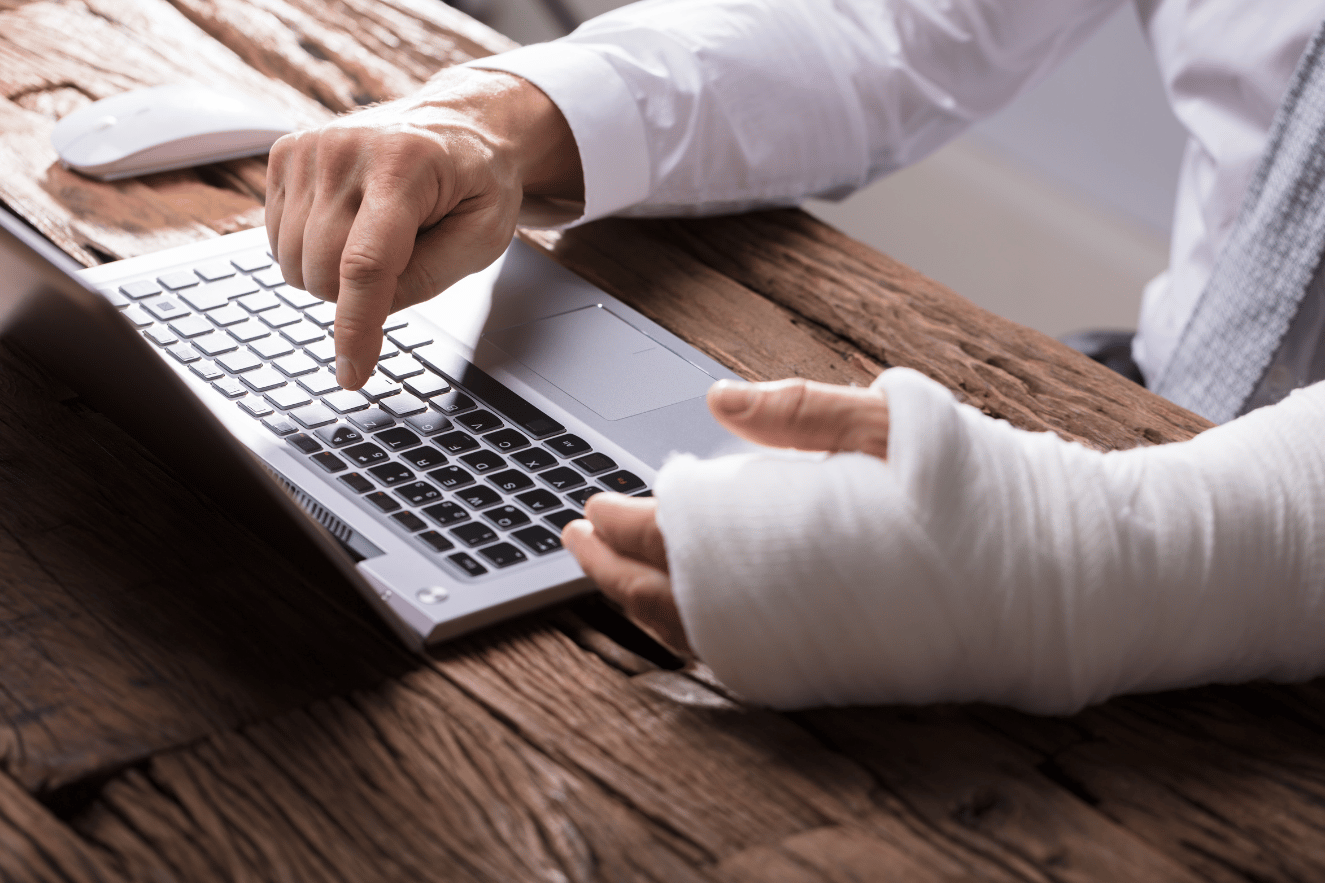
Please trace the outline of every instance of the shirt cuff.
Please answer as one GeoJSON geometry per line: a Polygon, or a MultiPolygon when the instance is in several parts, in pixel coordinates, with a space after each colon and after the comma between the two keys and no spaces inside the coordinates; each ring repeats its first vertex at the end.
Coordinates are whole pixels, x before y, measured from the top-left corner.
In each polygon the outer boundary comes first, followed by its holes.
{"type": "Polygon", "coordinates": [[[587,47],[555,42],[533,45],[466,63],[470,67],[508,72],[529,81],[547,95],[565,116],[577,145],[584,175],[585,201],[583,213],[571,223],[578,224],[606,216],[644,200],[651,190],[648,146],[641,112],[626,84],[613,66],[596,51],[587,47]]]}

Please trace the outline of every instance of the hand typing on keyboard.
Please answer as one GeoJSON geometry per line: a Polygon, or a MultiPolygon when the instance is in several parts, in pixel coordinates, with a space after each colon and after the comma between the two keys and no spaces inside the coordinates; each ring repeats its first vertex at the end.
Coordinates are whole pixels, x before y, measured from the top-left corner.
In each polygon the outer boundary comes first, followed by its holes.
{"type": "Polygon", "coordinates": [[[340,118],[324,126],[283,137],[270,152],[266,222],[270,243],[287,283],[337,304],[335,323],[336,379],[344,389],[357,389],[369,378],[381,347],[383,325],[389,312],[422,302],[498,258],[511,239],[524,196],[582,199],[583,184],[578,151],[565,119],[544,94],[524,80],[505,73],[455,67],[441,72],[415,95],[340,118]]]}
{"type": "MultiPolygon", "coordinates": [[[[887,404],[880,391],[797,380],[760,384],[718,383],[709,391],[708,402],[713,415],[730,431],[756,444],[812,451],[857,451],[886,458],[889,421],[887,404]]],[[[594,496],[585,503],[585,519],[572,522],[563,530],[563,542],[602,591],[622,606],[626,613],[673,649],[691,656],[691,650],[672,591],[664,539],[657,522],[657,500],[605,493],[594,496]]]]}

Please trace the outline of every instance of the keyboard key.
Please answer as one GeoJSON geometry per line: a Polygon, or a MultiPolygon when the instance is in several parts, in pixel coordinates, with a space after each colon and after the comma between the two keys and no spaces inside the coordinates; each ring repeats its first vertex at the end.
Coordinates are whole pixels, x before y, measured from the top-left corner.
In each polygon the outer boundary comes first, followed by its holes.
{"type": "Polygon", "coordinates": [[[297,309],[304,309],[325,302],[309,292],[286,285],[276,290],[277,295],[288,304],[297,309]]]}
{"type": "Polygon", "coordinates": [[[231,338],[222,332],[213,331],[206,334],[193,338],[192,342],[195,347],[208,356],[215,357],[225,353],[233,352],[238,348],[238,344],[231,338]]]}
{"type": "Polygon", "coordinates": [[[308,454],[312,454],[322,450],[322,445],[314,438],[304,433],[296,433],[285,440],[303,453],[308,454]]]}
{"type": "Polygon", "coordinates": [[[143,334],[158,345],[163,347],[178,342],[179,338],[171,329],[166,326],[160,325],[154,325],[144,330],[143,334]]]}
{"type": "Polygon", "coordinates": [[[156,318],[162,321],[167,321],[189,314],[189,310],[173,298],[163,297],[154,300],[143,302],[144,308],[156,318]]]}
{"type": "Polygon", "coordinates": [[[312,374],[307,374],[299,377],[297,382],[311,394],[317,396],[322,396],[340,389],[333,373],[326,370],[320,370],[312,374]]]}
{"type": "Polygon", "coordinates": [[[536,513],[541,513],[560,508],[562,504],[557,496],[544,489],[537,489],[516,495],[516,499],[532,511],[536,513]]]}
{"type": "Polygon", "coordinates": [[[331,302],[323,302],[305,309],[304,314],[306,318],[325,328],[334,324],[335,312],[335,304],[331,302]]]}
{"type": "Polygon", "coordinates": [[[231,259],[231,263],[240,270],[246,272],[253,272],[263,269],[272,265],[272,260],[265,250],[256,250],[231,259]]]}
{"type": "Polygon", "coordinates": [[[479,522],[471,522],[451,529],[450,533],[466,545],[471,547],[498,540],[498,535],[488,526],[479,522]]]}
{"type": "Polygon", "coordinates": [[[503,492],[509,494],[524,490],[533,486],[533,481],[526,473],[512,469],[487,476],[487,481],[503,492]]]}
{"type": "Polygon", "coordinates": [[[381,348],[379,352],[379,361],[389,359],[398,356],[400,352],[399,348],[384,337],[381,348]]]}
{"type": "Polygon", "coordinates": [[[370,402],[357,391],[341,390],[324,396],[322,400],[327,406],[342,414],[369,408],[370,402]]]}
{"type": "Polygon", "coordinates": [[[320,363],[325,365],[333,362],[335,357],[334,340],[325,336],[321,339],[313,342],[305,346],[306,351],[309,355],[320,363]]]}
{"type": "Polygon", "coordinates": [[[474,453],[463,456],[460,459],[475,471],[480,473],[503,468],[506,464],[501,456],[491,451],[481,450],[474,453]]]}
{"type": "Polygon", "coordinates": [[[481,576],[487,572],[486,568],[466,553],[461,552],[448,556],[448,560],[454,564],[469,576],[474,577],[481,576]]]}
{"type": "Polygon", "coordinates": [[[447,415],[452,416],[477,407],[475,403],[471,398],[457,391],[434,397],[431,402],[432,406],[447,415]]]}
{"type": "Polygon", "coordinates": [[[411,505],[419,506],[439,500],[442,496],[441,492],[427,483],[420,481],[397,488],[395,493],[411,505]]]}
{"type": "Polygon", "coordinates": [[[574,510],[563,510],[544,516],[544,521],[550,524],[558,531],[562,531],[567,524],[582,517],[581,513],[574,510]]]}
{"type": "Polygon", "coordinates": [[[299,387],[287,386],[274,390],[267,394],[267,399],[276,407],[287,410],[310,404],[312,400],[308,393],[299,387]]]}
{"type": "Polygon", "coordinates": [[[421,444],[420,438],[408,429],[403,427],[396,427],[376,434],[375,440],[392,451],[401,451],[421,444]]]}
{"type": "Polygon", "coordinates": [[[408,324],[408,320],[400,313],[389,315],[383,326],[383,333],[388,332],[403,328],[408,324]]]}
{"type": "Polygon", "coordinates": [[[589,453],[592,447],[581,438],[572,434],[567,434],[549,440],[543,443],[561,457],[566,458],[574,457],[589,453]]]}
{"type": "Polygon", "coordinates": [[[227,332],[235,339],[241,343],[247,343],[270,336],[271,330],[256,320],[251,319],[227,327],[227,332]]]}
{"type": "Polygon", "coordinates": [[[388,513],[396,511],[401,508],[400,503],[383,491],[376,491],[365,496],[362,498],[384,513],[388,513]]]}
{"type": "Polygon", "coordinates": [[[559,536],[542,527],[535,525],[521,530],[515,531],[512,536],[536,554],[543,555],[560,550],[562,546],[559,536]]]}
{"type": "Polygon", "coordinates": [[[236,399],[247,395],[247,389],[239,380],[232,378],[223,376],[212,383],[213,387],[230,399],[236,399]]]}
{"type": "MultiPolygon", "coordinates": [[[[305,346],[326,338],[325,332],[316,324],[301,320],[300,321],[280,328],[280,333],[287,339],[296,345],[305,346]]],[[[269,314],[262,314],[261,318],[265,319],[269,314]]]]}
{"type": "Polygon", "coordinates": [[[256,341],[250,344],[250,348],[264,359],[275,359],[293,352],[293,347],[290,343],[279,337],[273,335],[256,341]]]}
{"type": "Polygon", "coordinates": [[[234,304],[227,305],[211,311],[206,314],[208,320],[220,327],[226,328],[249,321],[248,314],[238,306],[234,304]]]}
{"type": "Polygon", "coordinates": [[[502,501],[501,496],[491,488],[481,485],[478,485],[455,492],[458,499],[467,506],[474,509],[479,509],[498,504],[502,501]]]}
{"type": "Polygon", "coordinates": [[[653,497],[654,495],[652,490],[647,489],[641,492],[633,494],[634,497],[639,498],[646,498],[653,497]]]}
{"type": "Polygon", "coordinates": [[[402,390],[398,384],[382,375],[375,372],[368,379],[360,389],[360,393],[375,402],[385,397],[398,394],[402,390]]]}
{"type": "Polygon", "coordinates": [[[154,280],[139,280],[120,286],[119,292],[132,299],[138,300],[162,293],[162,289],[154,280]]]}
{"type": "Polygon", "coordinates": [[[501,451],[512,451],[529,446],[530,442],[518,431],[510,428],[506,428],[489,434],[483,438],[486,443],[501,451]]]}
{"type": "Polygon", "coordinates": [[[334,448],[338,448],[363,442],[364,436],[352,426],[342,423],[338,423],[317,429],[316,435],[325,443],[334,448]]]}
{"type": "Polygon", "coordinates": [[[283,373],[290,377],[295,377],[317,371],[319,367],[315,361],[301,352],[297,352],[278,358],[273,361],[274,366],[283,373]]]}
{"type": "Polygon", "coordinates": [[[265,291],[255,291],[254,293],[245,295],[237,298],[237,303],[250,313],[259,314],[264,311],[278,308],[284,306],[273,293],[265,291]]]}
{"type": "Polygon", "coordinates": [[[551,453],[542,448],[532,448],[511,454],[511,458],[527,470],[536,471],[555,465],[558,461],[551,453]]]}
{"type": "Polygon", "coordinates": [[[454,502],[446,501],[423,508],[423,512],[430,518],[443,527],[469,519],[468,513],[454,502]]]}
{"type": "Polygon", "coordinates": [[[294,422],[284,415],[280,414],[273,414],[262,419],[262,423],[274,433],[279,436],[283,436],[291,434],[298,431],[298,427],[294,422]]]}
{"type": "Polygon", "coordinates": [[[329,451],[325,451],[314,455],[309,459],[328,472],[333,473],[340,472],[347,468],[345,462],[329,451]]]}
{"type": "Polygon", "coordinates": [[[98,289],[101,294],[117,308],[122,308],[127,306],[131,303],[129,299],[119,292],[115,290],[102,288],[104,289],[98,289]]]}
{"type": "Polygon", "coordinates": [[[445,380],[430,372],[408,379],[404,383],[405,389],[412,394],[422,399],[426,399],[436,395],[450,391],[451,387],[445,380]]]}
{"type": "Polygon", "coordinates": [[[224,372],[215,363],[208,360],[200,360],[190,365],[191,371],[204,380],[209,381],[214,381],[225,376],[224,372]]]}
{"type": "Polygon", "coordinates": [[[249,294],[259,292],[259,287],[246,277],[239,276],[216,282],[207,286],[207,290],[219,294],[232,301],[249,294]]]}
{"type": "Polygon", "coordinates": [[[460,454],[479,447],[479,443],[471,436],[465,433],[457,431],[433,438],[433,443],[452,455],[460,454]]]}
{"type": "Polygon", "coordinates": [[[477,410],[454,418],[457,422],[476,433],[482,433],[497,429],[503,426],[501,419],[491,412],[486,410],[477,410]]]}
{"type": "Polygon", "coordinates": [[[433,551],[439,553],[445,552],[455,548],[454,544],[435,531],[431,530],[421,534],[416,537],[429,548],[433,551]]]}
{"type": "Polygon", "coordinates": [[[337,418],[335,414],[328,409],[318,404],[312,404],[291,412],[291,416],[299,423],[306,428],[312,429],[335,422],[337,418]]]}
{"type": "Polygon", "coordinates": [[[395,381],[402,381],[406,379],[423,373],[425,369],[419,362],[411,357],[400,356],[379,364],[378,370],[395,381]]]}
{"type": "Polygon", "coordinates": [[[355,472],[340,477],[340,481],[356,493],[361,494],[374,490],[375,486],[367,479],[359,473],[355,472]]]}
{"type": "Polygon", "coordinates": [[[215,332],[212,324],[204,317],[190,314],[175,319],[169,322],[169,327],[182,338],[191,338],[215,332]]]}
{"type": "Polygon", "coordinates": [[[395,419],[379,408],[374,407],[363,411],[351,413],[348,418],[363,431],[371,433],[395,425],[395,419]]]}
{"type": "Polygon", "coordinates": [[[583,508],[588,498],[596,494],[603,492],[600,488],[589,486],[577,490],[567,494],[567,498],[576,506],[583,508]]]}
{"type": "Polygon", "coordinates": [[[233,267],[226,263],[218,262],[211,262],[195,268],[194,271],[202,280],[209,282],[214,282],[223,279],[233,277],[235,274],[233,267]]]}
{"type": "Polygon", "coordinates": [[[446,348],[435,344],[418,348],[414,352],[414,357],[439,374],[464,387],[529,435],[537,439],[549,438],[565,431],[565,427],[484,372],[446,348]]]}
{"type": "Polygon", "coordinates": [[[193,291],[187,291],[181,295],[181,299],[187,303],[194,309],[198,311],[205,311],[229,305],[229,300],[224,295],[209,288],[200,288],[193,291]]]}
{"type": "Polygon", "coordinates": [[[629,494],[645,488],[645,482],[633,473],[625,470],[620,470],[599,478],[599,482],[610,490],[621,493],[629,494]]]}
{"type": "Polygon", "coordinates": [[[122,311],[122,315],[139,328],[151,325],[153,321],[152,317],[140,306],[136,305],[132,305],[122,311]]]}
{"type": "Polygon", "coordinates": [[[515,546],[505,541],[479,550],[479,554],[499,568],[514,565],[528,560],[526,555],[515,546]]]}
{"type": "Polygon", "coordinates": [[[584,484],[585,480],[581,474],[565,466],[539,473],[538,477],[555,490],[564,491],[584,484]]]}
{"type": "Polygon", "coordinates": [[[259,398],[250,398],[238,402],[241,408],[254,417],[262,417],[273,413],[273,409],[265,399],[259,398]]]}
{"type": "Polygon", "coordinates": [[[302,316],[299,312],[284,304],[280,304],[274,308],[262,311],[257,314],[259,319],[272,328],[282,328],[302,321],[302,316]]]}
{"type": "Polygon", "coordinates": [[[470,473],[456,465],[448,465],[432,471],[428,473],[428,477],[447,490],[452,490],[473,483],[474,479],[470,473]]]}
{"type": "Polygon", "coordinates": [[[232,373],[239,374],[259,367],[265,364],[259,358],[249,351],[242,350],[218,356],[215,360],[232,373]]]}
{"type": "Polygon", "coordinates": [[[166,348],[166,352],[179,361],[186,364],[197,360],[201,357],[198,351],[190,343],[182,342],[170,346],[166,348]]]}
{"type": "Polygon", "coordinates": [[[251,278],[265,288],[275,288],[285,284],[285,280],[281,274],[279,267],[272,266],[252,274],[251,278]]]}
{"type": "Polygon", "coordinates": [[[410,469],[399,463],[389,462],[368,468],[368,472],[384,485],[389,487],[411,480],[416,476],[410,469]]]}
{"type": "Polygon", "coordinates": [[[401,458],[409,462],[421,471],[439,467],[447,462],[447,457],[435,449],[429,446],[425,446],[406,451],[401,454],[401,458]]]}
{"type": "Polygon", "coordinates": [[[432,343],[433,337],[431,333],[419,326],[413,325],[405,325],[397,329],[388,332],[387,338],[404,350],[409,350],[432,343]]]}
{"type": "Polygon", "coordinates": [[[346,449],[345,454],[354,462],[361,466],[369,466],[380,463],[388,459],[388,453],[373,443],[364,443],[346,449]]]}
{"type": "Polygon", "coordinates": [[[608,456],[599,452],[595,452],[572,460],[574,465],[588,474],[593,475],[616,468],[617,464],[608,456]]]}
{"type": "MultiPolygon", "coordinates": [[[[391,518],[395,523],[407,531],[413,533],[427,527],[427,524],[415,514],[406,510],[392,515],[391,518]]],[[[447,541],[450,548],[449,541],[447,541]]]]}
{"type": "Polygon", "coordinates": [[[508,504],[493,508],[483,512],[483,516],[497,528],[503,530],[509,530],[529,524],[530,519],[523,511],[514,506],[508,504]]]}
{"type": "Polygon", "coordinates": [[[175,271],[159,276],[157,280],[164,288],[175,291],[192,287],[199,285],[200,279],[190,271],[175,271]]]}
{"type": "Polygon", "coordinates": [[[415,414],[421,413],[427,410],[427,403],[407,393],[402,393],[397,395],[384,398],[380,401],[381,408],[396,417],[403,418],[415,414]]]}
{"type": "Polygon", "coordinates": [[[424,412],[426,413],[412,415],[406,418],[405,422],[411,427],[425,436],[432,435],[450,428],[452,424],[450,419],[434,412],[424,412]]]}
{"type": "MultiPolygon", "coordinates": [[[[255,392],[264,392],[285,385],[286,379],[272,368],[265,365],[254,370],[241,374],[241,380],[255,392]]],[[[217,360],[223,362],[224,356],[217,360]]]]}

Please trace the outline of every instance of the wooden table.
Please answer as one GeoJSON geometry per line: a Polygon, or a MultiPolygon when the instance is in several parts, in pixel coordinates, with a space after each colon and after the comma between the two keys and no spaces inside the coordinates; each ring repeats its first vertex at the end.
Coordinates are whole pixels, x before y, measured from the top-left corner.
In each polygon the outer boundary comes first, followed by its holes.
{"type": "MultiPolygon", "coordinates": [[[[21,881],[376,880],[550,881],[1071,880],[1325,880],[1325,698],[1319,685],[1213,688],[1115,701],[1068,719],[1038,719],[990,707],[878,708],[775,714],[739,705],[699,667],[687,668],[592,598],[490,629],[419,658],[402,650],[356,596],[314,584],[232,517],[189,490],[118,427],[80,403],[22,355],[0,348],[0,879],[21,881]]],[[[263,93],[306,122],[412,89],[437,67],[507,48],[507,40],[432,0],[0,0],[0,198],[86,264],[259,224],[265,165],[255,159],[109,186],[86,181],[57,167],[47,138],[54,119],[91,99],[188,75],[263,93]]],[[[1205,424],[1037,334],[982,312],[941,287],[794,210],[698,221],[602,222],[566,234],[530,237],[554,256],[747,377],[867,382],[884,365],[912,365],[993,414],[1105,448],[1183,439],[1205,424]]]]}

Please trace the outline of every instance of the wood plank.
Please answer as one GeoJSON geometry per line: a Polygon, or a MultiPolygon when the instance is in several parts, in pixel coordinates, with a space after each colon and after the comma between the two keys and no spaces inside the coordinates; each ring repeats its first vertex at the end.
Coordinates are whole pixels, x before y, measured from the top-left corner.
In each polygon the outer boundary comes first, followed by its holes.
{"type": "Polygon", "coordinates": [[[0,880],[16,883],[117,883],[123,879],[103,854],[88,845],[66,827],[43,806],[27,794],[11,779],[0,773],[0,880]]]}

